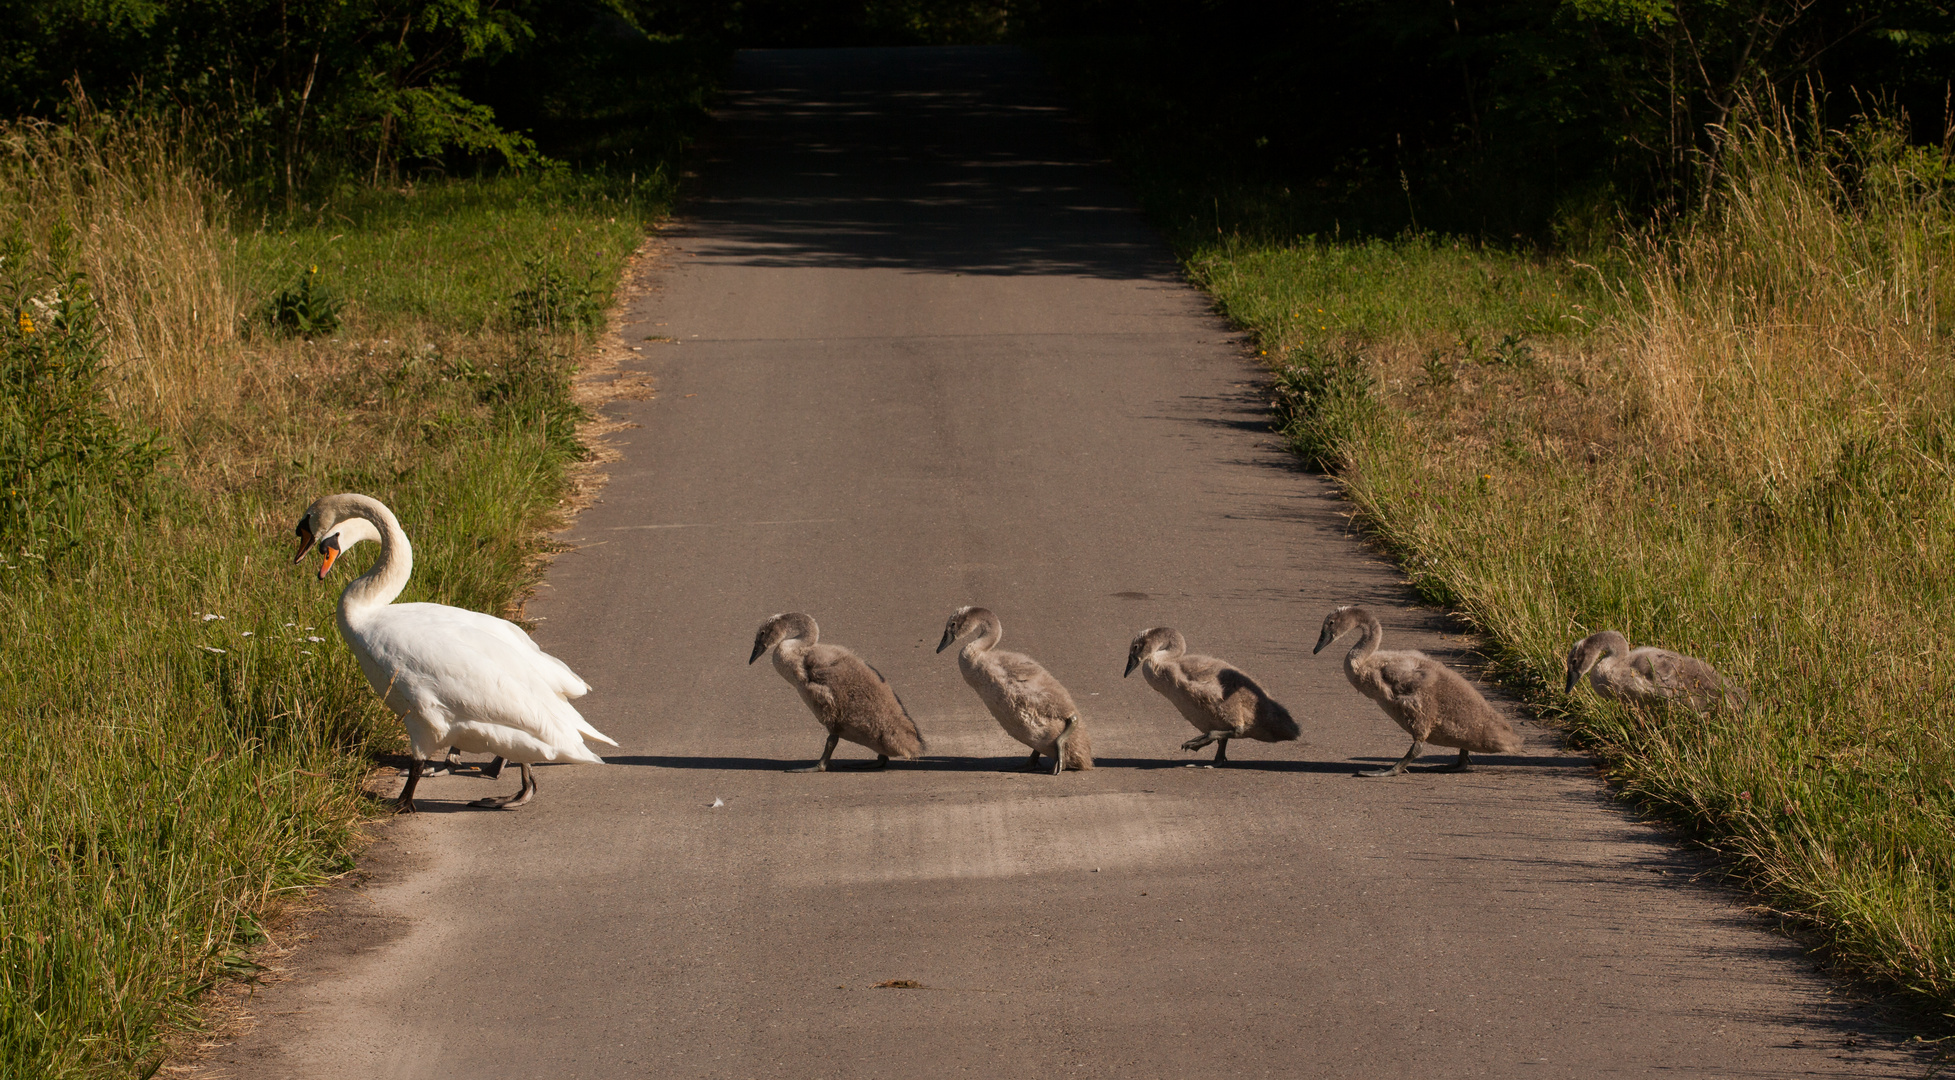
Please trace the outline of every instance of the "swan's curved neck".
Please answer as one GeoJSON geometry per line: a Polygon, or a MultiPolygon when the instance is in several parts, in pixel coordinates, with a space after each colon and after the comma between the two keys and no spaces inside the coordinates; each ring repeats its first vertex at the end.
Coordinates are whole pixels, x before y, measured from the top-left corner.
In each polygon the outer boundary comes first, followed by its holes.
{"type": "Polygon", "coordinates": [[[404,588],[412,573],[413,559],[411,544],[393,513],[381,503],[364,500],[353,507],[353,514],[372,523],[380,533],[380,555],[369,571],[349,584],[342,594],[340,605],[342,613],[351,614],[390,604],[404,588]]]}
{"type": "Polygon", "coordinates": [[[973,658],[997,646],[1003,636],[1000,622],[994,617],[981,620],[976,624],[980,630],[979,634],[965,645],[960,654],[966,658],[973,658]]]}
{"type": "Polygon", "coordinates": [[[1355,664],[1361,662],[1375,652],[1382,639],[1382,625],[1374,618],[1367,618],[1360,625],[1360,634],[1348,650],[1346,660],[1347,664],[1355,664]]]}

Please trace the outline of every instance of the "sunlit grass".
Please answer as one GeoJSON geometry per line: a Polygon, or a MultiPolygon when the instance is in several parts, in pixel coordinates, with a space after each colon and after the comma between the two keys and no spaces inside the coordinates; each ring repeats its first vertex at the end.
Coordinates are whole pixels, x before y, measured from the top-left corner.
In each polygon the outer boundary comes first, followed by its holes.
{"type": "Polygon", "coordinates": [[[1955,213],[1934,162],[1878,124],[1845,136],[1793,130],[1783,121],[1742,128],[1714,211],[1673,233],[1623,235],[1606,276],[1565,258],[1488,252],[1421,239],[1339,245],[1183,235],[1188,266],[1230,316],[1256,330],[1277,370],[1282,420],[1299,450],[1326,464],[1422,593],[1478,627],[1497,676],[1604,759],[1621,792],[1688,828],[1774,909],[1815,932],[1832,965],[1946,1014],[1955,1004],[1955,741],[1943,720],[1955,691],[1955,424],[1955,364],[1944,314],[1955,251],[1955,213]],[[1635,709],[1559,689],[1569,642],[1601,628],[1708,659],[1750,689],[1755,705],[1742,715],[1635,709]]]}
{"type": "Polygon", "coordinates": [[[569,375],[588,342],[586,312],[601,309],[669,189],[659,180],[634,186],[567,176],[439,183],[404,192],[366,192],[343,206],[245,228],[238,211],[160,131],[114,130],[97,142],[41,127],[0,129],[0,223],[43,247],[59,221],[71,224],[108,325],[113,402],[130,425],[160,432],[171,452],[140,505],[94,504],[78,544],[0,550],[0,1076],[144,1075],[171,1031],[194,1025],[196,994],[215,980],[250,972],[248,953],[280,898],[348,867],[375,803],[359,792],[374,755],[400,745],[400,726],[376,701],[332,624],[338,588],[290,564],[292,523],[315,496],[361,490],[393,506],[415,542],[417,570],[406,596],[502,613],[522,587],[577,457],[569,375]],[[336,337],[279,337],[259,316],[264,299],[313,265],[347,303],[336,337]],[[581,289],[573,315],[549,332],[509,316],[514,298],[547,271],[581,289]]]}

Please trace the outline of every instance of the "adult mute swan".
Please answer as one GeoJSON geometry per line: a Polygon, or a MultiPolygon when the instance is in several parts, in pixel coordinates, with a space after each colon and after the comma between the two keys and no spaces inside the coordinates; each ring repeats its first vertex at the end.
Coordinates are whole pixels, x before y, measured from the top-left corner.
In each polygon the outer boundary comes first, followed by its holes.
{"type": "Polygon", "coordinates": [[[1521,749],[1522,738],[1461,675],[1419,651],[1377,651],[1383,630],[1376,617],[1360,606],[1343,606],[1326,616],[1313,655],[1353,628],[1363,630],[1344,658],[1344,672],[1355,689],[1372,700],[1415,740],[1403,758],[1388,768],[1359,771],[1358,776],[1372,777],[1402,774],[1426,743],[1460,749],[1457,761],[1431,771],[1465,771],[1470,769],[1469,751],[1511,753],[1521,749]]]}
{"type": "Polygon", "coordinates": [[[1253,679],[1233,666],[1214,657],[1187,653],[1182,633],[1166,626],[1145,630],[1131,642],[1125,675],[1131,675],[1138,666],[1149,686],[1166,697],[1201,734],[1181,745],[1183,750],[1197,750],[1214,742],[1217,746],[1214,762],[1225,763],[1228,741],[1235,737],[1267,742],[1298,740],[1300,728],[1286,708],[1269,697],[1253,679]]]}
{"type": "Polygon", "coordinates": [[[476,800],[477,807],[512,809],[526,804],[537,790],[531,763],[560,761],[602,764],[604,760],[586,746],[586,739],[618,745],[586,722],[568,702],[589,689],[563,662],[543,652],[519,626],[491,615],[433,603],[392,604],[412,573],[412,546],[393,513],[377,499],[347,492],[321,498],[309,507],[295,529],[299,541],[294,563],[316,549],[325,556],[317,575],[323,581],[339,557],[363,541],[378,541],[381,553],[372,568],[344,589],[337,611],[337,625],[375,692],[403,720],[411,740],[411,769],[396,806],[400,812],[415,812],[413,796],[426,762],[449,747],[496,756],[521,765],[522,784],[514,795],[476,800]]]}
{"type": "Polygon", "coordinates": [[[969,632],[980,631],[958,654],[960,672],[1007,734],[1032,749],[1025,770],[1038,769],[1041,750],[1052,755],[1054,776],[1066,769],[1081,770],[1093,768],[1090,742],[1070,693],[1049,672],[1026,655],[995,648],[1003,636],[999,618],[985,607],[961,607],[950,616],[936,652],[940,653],[969,632]]]}
{"type": "Polygon", "coordinates": [[[831,757],[841,738],[878,752],[877,769],[885,766],[890,757],[913,760],[924,752],[925,744],[913,720],[882,675],[847,648],[818,642],[819,628],[812,616],[797,612],[774,615],[758,628],[748,664],[772,651],[775,670],[794,687],[829,735],[818,763],[787,772],[827,772],[831,757]]]}
{"type": "Polygon", "coordinates": [[[1593,690],[1604,696],[1639,704],[1678,701],[1701,713],[1721,704],[1742,710],[1748,703],[1748,694],[1705,661],[1652,646],[1631,648],[1625,636],[1615,630],[1605,630],[1576,641],[1567,656],[1565,692],[1571,693],[1585,673],[1593,690]]]}

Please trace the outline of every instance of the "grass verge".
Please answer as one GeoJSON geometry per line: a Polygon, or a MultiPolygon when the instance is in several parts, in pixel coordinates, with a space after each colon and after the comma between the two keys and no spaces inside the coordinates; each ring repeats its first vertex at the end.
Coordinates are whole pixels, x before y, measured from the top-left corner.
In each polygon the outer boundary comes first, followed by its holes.
{"type": "MultiPolygon", "coordinates": [[[[500,612],[516,597],[580,456],[570,381],[646,223],[669,205],[670,187],[555,173],[366,193],[294,220],[246,221],[167,133],[98,119],[87,133],[28,124],[0,128],[0,232],[12,238],[14,287],[0,341],[10,364],[59,339],[97,360],[99,393],[75,399],[100,417],[78,427],[77,476],[114,447],[150,439],[166,454],[137,484],[44,484],[63,513],[9,517],[0,563],[0,1076],[148,1075],[170,1030],[195,1025],[195,996],[217,980],[250,972],[249,950],[280,897],[347,869],[373,805],[359,790],[374,754],[399,745],[399,724],[379,706],[331,625],[337,590],[289,566],[291,524],[314,496],[338,490],[366,491],[393,506],[416,543],[417,571],[405,597],[500,612]],[[93,317],[49,315],[85,293],[93,317]]],[[[35,457],[21,475],[51,475],[35,457]]]]}
{"type": "MultiPolygon", "coordinates": [[[[1715,203],[1695,220],[1662,229],[1621,229],[1585,261],[1424,236],[1346,241],[1322,226],[1321,198],[1190,156],[1159,110],[1143,123],[1102,105],[1095,119],[1153,217],[1170,231],[1189,274],[1233,320],[1254,332],[1273,368],[1277,421],[1298,452],[1330,472],[1424,597],[1457,612],[1483,634],[1491,672],[1605,762],[1619,790],[1727,857],[1732,874],[1813,941],[1830,967],[1922,1008],[1931,1027],[1955,1018],[1955,742],[1945,724],[1955,673],[1945,642],[1955,639],[1955,320],[1955,202],[1946,155],[1907,146],[1896,125],[1830,133],[1777,116],[1734,125],[1715,203]],[[1756,704],[1742,715],[1632,708],[1561,689],[1562,660],[1571,641],[1599,628],[1708,659],[1751,689],[1756,704]]],[[[1117,75],[1087,73],[1082,101],[1117,100],[1117,75]]]]}

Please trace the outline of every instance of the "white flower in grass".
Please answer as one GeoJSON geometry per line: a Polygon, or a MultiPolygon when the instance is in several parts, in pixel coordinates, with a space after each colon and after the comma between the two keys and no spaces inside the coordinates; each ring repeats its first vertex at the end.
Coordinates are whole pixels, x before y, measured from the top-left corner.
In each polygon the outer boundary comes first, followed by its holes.
{"type": "Polygon", "coordinates": [[[201,615],[202,621],[207,622],[215,620],[223,620],[227,618],[221,614],[209,613],[205,613],[201,615]]]}
{"type": "Polygon", "coordinates": [[[315,636],[307,636],[306,641],[314,643],[321,643],[325,640],[323,637],[315,636]]]}
{"type": "Polygon", "coordinates": [[[249,631],[245,631],[241,633],[243,637],[251,637],[255,636],[255,632],[249,631]]]}
{"type": "Polygon", "coordinates": [[[307,656],[311,656],[315,655],[312,651],[306,650],[301,650],[299,655],[307,656]]]}
{"type": "Polygon", "coordinates": [[[208,646],[201,646],[206,651],[218,654],[223,654],[227,652],[225,649],[208,646]]]}

